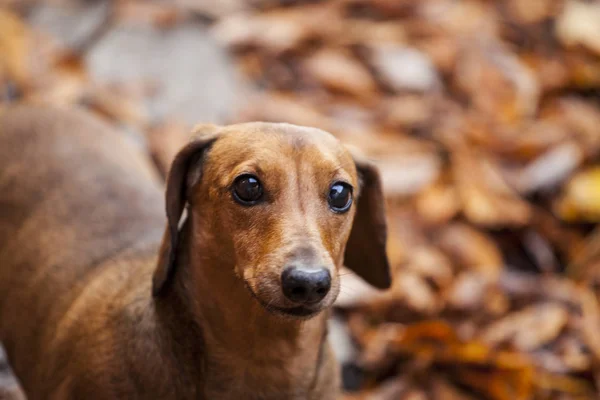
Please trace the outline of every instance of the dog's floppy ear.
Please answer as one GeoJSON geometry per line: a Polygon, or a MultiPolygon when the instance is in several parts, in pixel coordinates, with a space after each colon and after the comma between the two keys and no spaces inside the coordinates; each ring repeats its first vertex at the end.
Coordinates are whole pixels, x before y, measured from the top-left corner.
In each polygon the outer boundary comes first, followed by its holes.
{"type": "Polygon", "coordinates": [[[191,141],[177,153],[171,165],[167,179],[166,196],[166,205],[167,225],[159,252],[157,264],[153,277],[153,295],[158,296],[163,292],[174,274],[177,262],[176,257],[179,234],[179,223],[187,201],[188,189],[200,180],[201,172],[201,161],[204,153],[219,136],[219,130],[217,126],[208,124],[195,127],[193,132],[191,141]]]}
{"type": "Polygon", "coordinates": [[[381,289],[390,288],[391,281],[388,258],[386,251],[387,228],[384,197],[380,175],[376,166],[359,153],[349,148],[354,160],[359,178],[359,186],[358,195],[355,200],[357,209],[350,235],[346,246],[343,263],[370,284],[381,289]]]}

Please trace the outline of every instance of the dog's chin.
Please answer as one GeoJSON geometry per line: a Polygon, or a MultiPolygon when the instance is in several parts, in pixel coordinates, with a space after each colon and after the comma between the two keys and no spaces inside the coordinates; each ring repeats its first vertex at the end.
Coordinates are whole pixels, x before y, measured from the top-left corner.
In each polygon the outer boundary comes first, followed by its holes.
{"type": "Polygon", "coordinates": [[[289,307],[280,307],[264,300],[259,296],[256,293],[248,283],[246,283],[246,287],[254,299],[268,312],[276,316],[288,319],[300,319],[302,320],[309,319],[318,315],[325,307],[320,303],[313,305],[289,307]]]}

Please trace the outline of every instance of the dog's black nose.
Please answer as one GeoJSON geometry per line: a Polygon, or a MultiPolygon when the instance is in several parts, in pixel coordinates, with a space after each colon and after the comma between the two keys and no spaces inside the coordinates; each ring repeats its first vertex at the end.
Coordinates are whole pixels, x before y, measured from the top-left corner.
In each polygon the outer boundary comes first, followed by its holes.
{"type": "Polygon", "coordinates": [[[283,293],[289,299],[295,302],[308,304],[315,303],[323,299],[329,291],[331,286],[331,276],[328,270],[324,268],[312,270],[293,267],[288,267],[283,272],[281,277],[283,293]]]}

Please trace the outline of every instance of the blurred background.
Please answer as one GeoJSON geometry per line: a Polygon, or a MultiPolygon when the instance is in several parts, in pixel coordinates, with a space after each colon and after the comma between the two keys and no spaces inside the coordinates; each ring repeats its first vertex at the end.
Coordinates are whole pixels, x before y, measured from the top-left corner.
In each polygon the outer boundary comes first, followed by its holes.
{"type": "MultiPolygon", "coordinates": [[[[66,107],[85,107],[109,122],[148,153],[162,174],[192,125],[199,122],[227,123],[251,120],[281,121],[320,127],[361,148],[380,165],[387,195],[390,230],[389,253],[394,271],[393,289],[380,294],[351,276],[344,284],[331,332],[342,365],[346,399],[391,400],[565,400],[600,399],[600,232],[595,227],[600,213],[600,2],[587,0],[305,0],[48,1],[0,0],[0,109],[15,103],[42,103],[66,107]]],[[[0,399],[19,399],[17,385],[0,359],[0,399]]]]}

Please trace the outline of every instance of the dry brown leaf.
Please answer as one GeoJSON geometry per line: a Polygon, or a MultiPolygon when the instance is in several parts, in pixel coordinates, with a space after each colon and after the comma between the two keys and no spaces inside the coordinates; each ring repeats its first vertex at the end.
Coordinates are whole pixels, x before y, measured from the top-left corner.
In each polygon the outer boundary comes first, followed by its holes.
{"type": "Polygon", "coordinates": [[[399,343],[405,343],[409,344],[417,341],[421,339],[430,339],[437,340],[451,344],[459,342],[459,339],[455,331],[447,322],[440,320],[428,320],[411,325],[403,332],[399,343]]]}
{"type": "Polygon", "coordinates": [[[29,31],[26,25],[14,14],[9,11],[0,8],[0,84],[5,85],[7,81],[13,80],[20,85],[24,85],[29,78],[29,70],[28,61],[31,43],[31,39],[29,31]]]}
{"type": "Polygon", "coordinates": [[[510,314],[486,327],[481,334],[484,341],[492,345],[496,346],[510,341],[515,346],[519,349],[527,351],[536,349],[556,339],[567,323],[569,316],[568,311],[562,306],[557,304],[547,303],[529,307],[521,311],[510,314]]]}
{"type": "Polygon", "coordinates": [[[223,43],[234,48],[239,48],[247,46],[258,46],[266,48],[274,52],[279,52],[293,48],[299,45],[301,42],[309,39],[310,33],[308,30],[296,21],[283,18],[282,20],[279,15],[264,16],[248,13],[239,13],[227,17],[218,22],[212,29],[213,34],[223,43]]]}
{"type": "Polygon", "coordinates": [[[489,226],[524,225],[530,220],[531,212],[528,204],[520,198],[516,194],[507,184],[501,174],[491,161],[480,156],[471,151],[459,150],[451,154],[454,177],[462,204],[463,211],[468,219],[474,223],[489,226]]]}
{"type": "Polygon", "coordinates": [[[412,95],[400,95],[385,99],[381,105],[382,114],[381,119],[381,123],[394,128],[413,128],[425,125],[431,119],[433,110],[430,104],[431,100],[424,96],[412,95]]]}
{"type": "Polygon", "coordinates": [[[474,310],[481,307],[484,303],[484,299],[489,292],[490,286],[489,280],[483,275],[479,273],[474,273],[463,273],[457,276],[453,283],[452,287],[448,291],[446,297],[448,304],[452,307],[463,310],[474,310]]]}
{"type": "Polygon", "coordinates": [[[571,221],[582,220],[592,222],[600,222],[600,167],[594,167],[578,173],[570,180],[566,186],[563,194],[556,204],[556,212],[564,220],[571,221]]]}
{"type": "Polygon", "coordinates": [[[220,20],[212,29],[214,35],[225,44],[234,48],[242,48],[250,46],[257,46],[271,53],[279,53],[297,48],[312,40],[324,36],[332,35],[341,33],[343,25],[339,18],[335,18],[337,9],[326,4],[320,4],[308,5],[302,9],[294,8],[277,9],[260,14],[249,12],[243,12],[229,15],[220,20]]]}
{"type": "Polygon", "coordinates": [[[433,381],[432,394],[432,400],[475,400],[472,396],[466,394],[460,390],[450,383],[443,379],[437,379],[433,381]]]}
{"type": "Polygon", "coordinates": [[[591,291],[584,287],[581,292],[582,322],[581,320],[582,335],[584,340],[591,352],[597,362],[600,362],[600,332],[598,328],[600,325],[600,309],[596,295],[591,291]]]}
{"type": "Polygon", "coordinates": [[[400,92],[405,90],[424,91],[429,91],[434,89],[439,86],[439,79],[438,74],[427,55],[414,48],[389,45],[379,45],[373,49],[372,62],[374,67],[380,76],[383,82],[394,90],[400,92]]]}
{"type": "Polygon", "coordinates": [[[459,53],[459,45],[457,41],[452,38],[445,35],[437,36],[427,39],[419,43],[419,49],[428,55],[438,71],[443,74],[448,74],[452,72],[456,64],[459,53]]]}
{"type": "Polygon", "coordinates": [[[395,276],[392,287],[390,290],[393,298],[405,301],[406,305],[414,310],[427,315],[434,314],[439,308],[438,300],[432,288],[417,274],[406,271],[395,276]]]}
{"type": "Polygon", "coordinates": [[[600,85],[600,59],[595,55],[590,54],[586,52],[571,50],[568,54],[566,61],[566,64],[569,69],[569,85],[580,90],[592,90],[600,85]]]}
{"type": "Polygon", "coordinates": [[[412,250],[421,247],[426,247],[428,242],[423,229],[419,222],[415,217],[414,212],[409,208],[394,205],[388,208],[388,240],[387,249],[389,261],[394,268],[395,273],[400,273],[402,269],[400,266],[406,263],[412,250]]]}
{"type": "Polygon", "coordinates": [[[585,154],[587,158],[592,159],[600,154],[600,135],[598,132],[598,126],[600,126],[600,111],[597,106],[588,103],[576,98],[561,98],[557,103],[557,113],[564,118],[565,125],[570,132],[573,138],[577,140],[585,154]]]}
{"type": "Polygon", "coordinates": [[[580,44],[600,55],[600,25],[598,22],[600,19],[600,4],[593,2],[588,3],[578,0],[568,0],[565,5],[564,9],[557,21],[556,29],[556,33],[558,37],[565,45],[570,46],[580,44]]]}
{"type": "Polygon", "coordinates": [[[456,68],[457,76],[457,85],[469,96],[470,100],[477,111],[485,116],[504,123],[514,123],[533,116],[537,112],[540,93],[539,85],[534,72],[515,55],[498,43],[490,42],[484,42],[472,47],[468,47],[461,54],[456,68]]]}
{"type": "Polygon", "coordinates": [[[174,26],[185,19],[185,14],[183,9],[173,4],[135,0],[128,0],[124,1],[117,1],[114,8],[114,16],[117,21],[124,23],[133,23],[141,25],[147,25],[151,24],[158,27],[167,28],[174,26]]]}
{"type": "MultiPolygon", "coordinates": [[[[567,375],[549,374],[542,374],[538,373],[536,385],[543,390],[548,391],[552,391],[562,393],[566,395],[577,396],[576,399],[593,399],[597,398],[597,394],[591,385],[587,381],[567,375]]],[[[572,397],[564,397],[567,398],[574,398],[572,397]]]]}
{"type": "Polygon", "coordinates": [[[349,397],[344,396],[341,400],[392,400],[399,399],[399,396],[406,392],[408,385],[406,381],[402,379],[394,379],[383,383],[377,388],[372,390],[368,390],[360,394],[355,396],[349,397]]]}
{"type": "Polygon", "coordinates": [[[190,128],[183,124],[175,122],[168,122],[160,125],[151,127],[146,134],[150,154],[153,159],[158,170],[164,179],[166,178],[172,161],[177,153],[187,142],[190,136],[190,128]]]}
{"type": "Polygon", "coordinates": [[[517,371],[499,371],[491,374],[476,370],[464,371],[459,370],[457,374],[459,381],[474,388],[479,392],[483,393],[492,400],[526,400],[530,399],[533,391],[533,372],[529,370],[517,371]]]}
{"type": "Polygon", "coordinates": [[[82,100],[87,94],[89,79],[84,60],[78,55],[67,52],[61,52],[56,56],[56,60],[49,64],[49,71],[45,71],[44,75],[36,77],[35,81],[30,81],[28,89],[24,91],[23,101],[30,103],[53,105],[69,105],[76,104],[82,100]]]}
{"type": "Polygon", "coordinates": [[[440,247],[445,253],[449,255],[456,265],[468,270],[477,272],[489,282],[493,282],[498,281],[503,264],[502,254],[494,241],[486,234],[470,226],[460,223],[453,223],[442,229],[438,234],[437,241],[440,247]]]}
{"type": "Polygon", "coordinates": [[[563,183],[584,160],[584,152],[579,145],[572,141],[556,146],[540,156],[525,167],[520,171],[516,182],[516,186],[519,192],[524,194],[533,192],[542,189],[553,189],[563,183]]]}
{"type": "Polygon", "coordinates": [[[523,372],[531,369],[531,363],[529,359],[516,352],[510,351],[496,351],[487,344],[479,341],[465,341],[459,338],[454,328],[440,320],[430,320],[409,325],[397,331],[398,335],[390,344],[390,350],[409,355],[434,363],[439,363],[445,365],[461,365],[470,367],[483,366],[500,370],[523,372]]]}
{"type": "Polygon", "coordinates": [[[428,400],[428,398],[424,391],[414,389],[416,390],[411,390],[404,394],[401,398],[401,400],[428,400]]]}
{"type": "Polygon", "coordinates": [[[383,21],[373,21],[361,19],[351,19],[346,21],[343,28],[342,34],[328,38],[334,45],[353,46],[359,45],[364,46],[371,46],[377,44],[387,43],[392,44],[406,43],[406,32],[404,27],[400,24],[393,21],[389,22],[383,21]]]}
{"type": "Polygon", "coordinates": [[[380,155],[376,161],[379,168],[386,194],[391,197],[396,196],[403,196],[415,194],[431,183],[436,180],[440,173],[440,161],[436,154],[421,154],[407,155],[404,157],[394,157],[390,154],[384,157],[380,155]]]}
{"type": "Polygon", "coordinates": [[[443,288],[448,286],[452,280],[453,273],[451,264],[449,260],[441,251],[434,247],[430,246],[419,246],[410,250],[406,255],[407,259],[404,268],[418,274],[422,277],[432,282],[439,288],[443,288]]]}
{"type": "Polygon", "coordinates": [[[414,2],[410,0],[345,0],[349,7],[359,7],[361,6],[371,8],[382,15],[390,17],[395,17],[409,15],[414,12],[415,6],[414,2]]]}
{"type": "Polygon", "coordinates": [[[586,345],[582,342],[580,338],[573,335],[563,335],[558,341],[555,347],[547,350],[538,351],[534,354],[535,362],[544,370],[556,374],[565,374],[583,372],[589,370],[592,366],[592,358],[586,345]]]}
{"type": "Polygon", "coordinates": [[[368,70],[349,54],[343,51],[337,50],[320,50],[305,61],[305,69],[312,77],[331,90],[348,94],[363,98],[371,97],[376,89],[376,84],[368,70]]]}
{"type": "Polygon", "coordinates": [[[484,125],[472,127],[467,130],[468,137],[479,147],[484,148],[488,153],[518,162],[531,162],[553,148],[559,146],[570,139],[569,133],[562,120],[544,109],[545,114],[539,119],[532,121],[527,121],[517,127],[502,127],[494,131],[494,126],[484,125]]]}
{"type": "Polygon", "coordinates": [[[565,64],[564,59],[567,54],[549,54],[541,51],[541,54],[533,53],[527,54],[523,54],[522,59],[524,63],[536,73],[541,89],[545,92],[561,89],[566,87],[569,85],[571,76],[569,70],[569,66],[565,64]]]}
{"type": "Polygon", "coordinates": [[[517,22],[523,24],[532,24],[541,22],[545,19],[554,15],[558,6],[557,1],[553,0],[509,0],[507,7],[511,17],[517,22]]]}
{"type": "Polygon", "coordinates": [[[135,127],[142,127],[148,122],[148,117],[143,103],[136,99],[128,97],[117,91],[98,87],[90,93],[86,100],[89,107],[101,115],[124,124],[128,124],[135,127]]]}
{"type": "Polygon", "coordinates": [[[420,217],[427,223],[435,225],[440,225],[447,223],[457,215],[460,210],[460,202],[455,187],[447,182],[439,181],[418,193],[415,202],[416,209],[420,217]]]}
{"type": "Polygon", "coordinates": [[[390,348],[394,340],[404,331],[404,326],[397,324],[387,324],[378,329],[372,330],[369,340],[364,348],[360,357],[360,363],[364,368],[375,369],[393,362],[393,356],[390,352],[390,348]]]}
{"type": "Polygon", "coordinates": [[[238,114],[238,121],[261,120],[271,122],[284,122],[308,126],[316,127],[330,131],[333,124],[329,118],[319,110],[308,102],[288,95],[276,93],[265,94],[253,96],[246,107],[238,114]]]}
{"type": "MultiPolygon", "coordinates": [[[[433,2],[423,9],[424,13],[428,16],[428,20],[442,28],[444,33],[451,36],[455,42],[459,42],[463,38],[470,38],[493,37],[498,35],[499,27],[499,20],[496,14],[493,3],[468,0],[459,2],[433,2]]],[[[423,21],[416,21],[420,23],[423,21]]]]}
{"type": "Polygon", "coordinates": [[[180,7],[191,12],[212,18],[224,17],[232,14],[247,10],[249,4],[244,0],[221,0],[217,2],[210,0],[177,0],[173,3],[180,7]]]}

